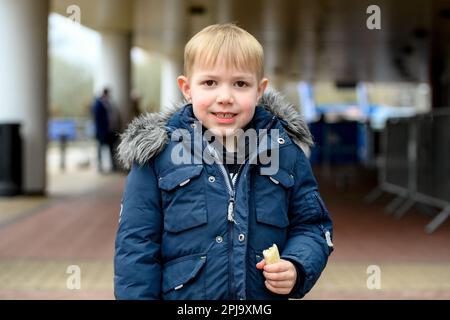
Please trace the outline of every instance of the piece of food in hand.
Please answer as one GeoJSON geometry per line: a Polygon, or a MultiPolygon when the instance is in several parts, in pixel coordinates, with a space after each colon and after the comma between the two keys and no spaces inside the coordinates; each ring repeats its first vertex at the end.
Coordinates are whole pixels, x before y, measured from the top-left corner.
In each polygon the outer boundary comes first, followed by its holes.
{"type": "Polygon", "coordinates": [[[265,259],[265,264],[271,264],[276,263],[280,261],[280,257],[277,245],[275,244],[273,244],[273,246],[263,251],[264,261],[265,259]]]}

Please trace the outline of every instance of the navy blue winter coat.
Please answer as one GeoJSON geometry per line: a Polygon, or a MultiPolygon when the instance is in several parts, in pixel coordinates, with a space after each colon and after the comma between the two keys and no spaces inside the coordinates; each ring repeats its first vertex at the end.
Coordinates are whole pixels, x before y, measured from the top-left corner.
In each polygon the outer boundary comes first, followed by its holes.
{"type": "Polygon", "coordinates": [[[130,169],[124,193],[115,247],[114,274],[115,295],[117,299],[280,299],[303,297],[315,284],[327,263],[328,257],[332,251],[332,221],[322,200],[308,160],[300,146],[308,146],[312,141],[308,128],[294,108],[285,102],[276,94],[266,94],[256,108],[252,122],[256,130],[269,129],[267,148],[279,148],[279,170],[271,175],[261,174],[262,163],[246,164],[242,167],[234,189],[230,190],[223,168],[216,163],[174,164],[171,155],[182,139],[173,136],[176,129],[182,129],[193,138],[196,121],[190,103],[164,113],[148,114],[134,120],[125,133],[119,149],[120,158],[130,169]],[[263,259],[262,251],[276,243],[282,258],[292,261],[298,270],[297,283],[289,295],[276,295],[265,287],[263,273],[254,266],[263,259]],[[272,141],[270,129],[279,129],[279,137],[272,141]],[[234,222],[227,219],[232,201],[234,222]]]}

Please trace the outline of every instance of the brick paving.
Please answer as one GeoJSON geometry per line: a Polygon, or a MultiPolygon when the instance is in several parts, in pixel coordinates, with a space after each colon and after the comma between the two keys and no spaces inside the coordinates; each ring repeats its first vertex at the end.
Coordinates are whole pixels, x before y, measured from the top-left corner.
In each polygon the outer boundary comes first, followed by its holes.
{"type": "Polygon", "coordinates": [[[424,228],[431,220],[433,216],[428,216],[413,208],[402,219],[398,220],[384,213],[385,206],[392,200],[393,196],[386,194],[370,205],[364,203],[362,199],[374,186],[369,183],[357,183],[344,190],[335,188],[329,181],[321,181],[321,192],[332,215],[335,229],[334,238],[335,250],[330,258],[328,265],[318,282],[306,299],[450,299],[450,221],[446,222],[431,235],[425,233],[424,228]],[[379,266],[381,275],[381,289],[367,289],[368,266],[379,266]]]}
{"type": "Polygon", "coordinates": [[[91,169],[78,169],[72,166],[64,174],[56,167],[52,165],[49,169],[49,197],[24,197],[0,198],[0,299],[113,299],[113,268],[112,259],[114,252],[114,242],[125,175],[121,174],[109,175],[100,175],[91,169]],[[68,289],[67,283],[71,276],[70,266],[79,266],[81,283],[80,289],[68,289]]]}

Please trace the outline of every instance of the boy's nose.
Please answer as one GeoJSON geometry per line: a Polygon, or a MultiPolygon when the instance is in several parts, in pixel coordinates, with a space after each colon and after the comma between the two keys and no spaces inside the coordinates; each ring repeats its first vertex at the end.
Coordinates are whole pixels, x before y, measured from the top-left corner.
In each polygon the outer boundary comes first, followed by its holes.
{"type": "Polygon", "coordinates": [[[218,104],[226,105],[231,104],[233,104],[234,100],[233,100],[232,96],[229,91],[224,90],[223,92],[222,92],[218,95],[216,100],[218,104]]]}

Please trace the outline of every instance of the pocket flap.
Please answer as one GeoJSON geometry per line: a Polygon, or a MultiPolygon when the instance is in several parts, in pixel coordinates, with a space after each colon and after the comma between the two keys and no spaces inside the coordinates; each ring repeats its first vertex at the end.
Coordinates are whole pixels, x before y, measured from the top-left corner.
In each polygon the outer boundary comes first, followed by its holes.
{"type": "Polygon", "coordinates": [[[183,286],[187,283],[195,278],[206,263],[206,254],[197,254],[187,257],[183,257],[171,262],[163,268],[163,275],[162,288],[164,294],[171,290],[182,290],[183,286]]]}
{"type": "Polygon", "coordinates": [[[188,183],[192,179],[198,177],[201,173],[203,169],[203,165],[197,165],[195,166],[187,166],[179,167],[175,169],[160,177],[158,182],[159,188],[166,191],[170,191],[179,186],[182,186],[188,183]]]}
{"type": "Polygon", "coordinates": [[[279,184],[286,188],[289,188],[293,186],[295,182],[294,176],[284,169],[280,168],[279,168],[277,172],[275,174],[271,175],[264,175],[268,178],[275,184],[279,184]]]}
{"type": "Polygon", "coordinates": [[[257,214],[256,219],[258,222],[273,226],[280,228],[285,228],[289,226],[289,221],[287,216],[277,211],[270,212],[266,211],[257,211],[257,214]]]}

